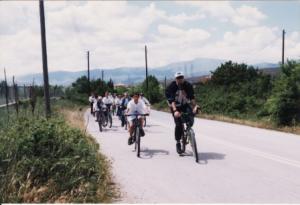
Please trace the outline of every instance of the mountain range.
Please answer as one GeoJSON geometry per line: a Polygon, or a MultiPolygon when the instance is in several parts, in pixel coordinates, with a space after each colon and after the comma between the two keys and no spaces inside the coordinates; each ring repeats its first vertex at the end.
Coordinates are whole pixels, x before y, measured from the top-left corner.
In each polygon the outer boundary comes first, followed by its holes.
{"type": "MultiPolygon", "coordinates": [[[[219,66],[228,60],[216,59],[202,58],[198,58],[193,60],[188,61],[184,61],[173,63],[163,66],[148,69],[148,75],[153,75],[159,80],[163,80],[166,76],[167,80],[173,78],[174,73],[178,71],[184,72],[185,76],[188,77],[201,76],[210,74],[210,72],[215,70],[219,66]]],[[[97,68],[90,70],[90,78],[93,79],[101,78],[102,74],[102,70],[104,70],[104,80],[107,81],[111,78],[115,84],[123,83],[121,84],[132,84],[139,83],[143,81],[145,77],[145,67],[121,67],[117,68],[97,68]]],[[[62,85],[66,86],[71,84],[73,82],[78,78],[84,75],[87,75],[87,71],[86,70],[82,71],[78,71],[74,72],[70,71],[59,71],[49,72],[49,81],[51,85],[62,85]]],[[[39,85],[43,84],[43,76],[41,72],[37,74],[29,74],[21,76],[17,76],[18,84],[31,84],[34,78],[34,83],[39,85]]],[[[278,68],[280,64],[271,63],[267,63],[262,63],[252,65],[257,69],[267,68],[271,69],[274,68],[278,68]]]]}

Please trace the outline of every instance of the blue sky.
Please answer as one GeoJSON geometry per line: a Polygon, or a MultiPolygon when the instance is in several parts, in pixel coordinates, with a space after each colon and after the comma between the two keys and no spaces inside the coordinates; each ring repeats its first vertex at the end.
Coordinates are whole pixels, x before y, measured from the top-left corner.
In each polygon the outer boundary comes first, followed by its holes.
{"type": "MultiPolygon", "coordinates": [[[[292,59],[300,59],[300,1],[177,1],[105,1],[45,1],[48,57],[49,71],[65,70],[70,71],[78,71],[86,68],[86,51],[91,50],[91,68],[112,68],[117,67],[144,66],[144,45],[147,44],[149,53],[149,67],[160,66],[179,61],[191,60],[197,58],[216,58],[248,63],[271,62],[275,63],[281,60],[281,34],[283,27],[286,31],[286,57],[292,59]]],[[[0,1],[0,48],[6,52],[0,52],[0,68],[6,67],[8,76],[42,72],[38,1],[0,1]]],[[[0,71],[0,78],[4,77],[0,71]]]]}
{"type": "MultiPolygon", "coordinates": [[[[267,25],[272,27],[277,26],[278,28],[285,29],[287,32],[292,31],[300,31],[300,1],[230,1],[233,7],[237,8],[243,5],[253,6],[253,7],[257,8],[267,15],[267,17],[264,21],[264,25],[267,25]]],[[[193,27],[199,27],[208,28],[213,25],[214,25],[219,29],[213,33],[215,38],[211,40],[216,40],[223,36],[224,32],[228,30],[237,31],[239,27],[218,22],[213,18],[209,18],[202,22],[195,21],[187,23],[184,27],[186,28],[193,27]]],[[[168,1],[156,1],[157,8],[163,9],[169,13],[174,15],[182,13],[191,13],[195,12],[198,8],[186,6],[177,5],[172,2],[168,1]]],[[[136,5],[141,7],[149,6],[153,1],[129,1],[129,4],[136,5]]]]}

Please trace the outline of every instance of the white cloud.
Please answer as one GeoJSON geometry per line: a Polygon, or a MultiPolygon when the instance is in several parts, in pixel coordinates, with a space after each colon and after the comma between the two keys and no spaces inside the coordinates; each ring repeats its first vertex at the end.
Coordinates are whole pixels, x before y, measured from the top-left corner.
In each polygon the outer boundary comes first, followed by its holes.
{"type": "MultiPolygon", "coordinates": [[[[236,32],[226,32],[222,40],[210,45],[205,47],[204,50],[206,50],[206,55],[209,56],[215,55],[225,59],[229,59],[251,63],[266,62],[264,61],[275,62],[279,62],[281,59],[281,47],[282,43],[281,34],[280,30],[276,27],[272,28],[264,26],[258,27],[252,27],[243,29],[236,32]]],[[[291,34],[292,38],[287,36],[286,41],[286,55],[290,58],[299,58],[300,48],[300,41],[299,32],[295,32],[291,34]]]]}
{"type": "Polygon", "coordinates": [[[208,14],[213,17],[215,17],[222,21],[228,21],[233,14],[234,16],[235,11],[234,10],[228,1],[176,1],[176,3],[180,5],[184,5],[194,7],[200,9],[201,12],[204,12],[208,14]]]}
{"type": "Polygon", "coordinates": [[[256,8],[254,7],[247,6],[243,6],[236,9],[236,13],[232,18],[232,22],[237,25],[243,27],[251,26],[255,26],[259,24],[259,20],[260,21],[266,18],[266,15],[265,15],[256,8]]]}
{"type": "Polygon", "coordinates": [[[192,21],[204,19],[207,17],[203,14],[199,14],[197,13],[192,15],[188,15],[185,13],[181,13],[177,15],[166,16],[165,19],[171,23],[173,23],[181,25],[187,21],[192,21]]]}
{"type": "MultiPolygon", "coordinates": [[[[148,44],[149,62],[149,67],[159,66],[175,61],[188,60],[199,57],[219,58],[250,62],[268,61],[275,62],[280,61],[281,51],[281,32],[278,28],[261,25],[261,21],[267,17],[254,7],[244,6],[235,9],[227,2],[205,2],[201,1],[181,2],[179,4],[195,5],[198,9],[193,13],[180,11],[176,14],[171,14],[166,10],[158,9],[154,3],[141,7],[130,5],[126,1],[117,2],[99,1],[77,2],[45,1],[48,60],[49,70],[82,70],[86,68],[86,51],[91,50],[91,68],[100,68],[130,66],[144,66],[144,45],[148,44]],[[218,29],[218,23],[202,27],[198,23],[209,16],[213,17],[221,21],[229,21],[239,26],[239,30],[235,31],[230,27],[223,34],[223,38],[219,40],[213,40],[217,32],[223,32],[218,29]],[[186,23],[193,22],[194,28],[186,23]]],[[[0,68],[6,67],[10,76],[20,74],[42,72],[39,17],[38,2],[0,2],[0,44],[1,50],[6,52],[0,52],[0,68]]],[[[286,55],[292,58],[299,58],[300,48],[300,32],[287,32],[286,39],[286,55]]],[[[0,72],[0,78],[4,73],[0,72]]]]}
{"type": "MultiPolygon", "coordinates": [[[[197,14],[189,15],[183,12],[177,15],[170,15],[163,10],[158,9],[154,3],[144,7],[130,6],[126,1],[112,2],[103,1],[75,2],[55,2],[46,1],[45,6],[47,41],[48,61],[49,71],[58,70],[83,70],[86,66],[85,51],[91,50],[91,67],[130,66],[144,65],[143,49],[144,45],[147,40],[147,36],[151,36],[150,26],[156,22],[165,22],[174,25],[182,25],[186,22],[205,18],[205,16],[197,14]]],[[[41,57],[39,13],[38,2],[0,2],[0,28],[7,28],[0,30],[0,41],[1,49],[6,50],[6,53],[0,52],[0,66],[6,66],[9,74],[14,75],[35,72],[39,72],[42,70],[41,57]]],[[[197,30],[193,31],[191,30],[185,35],[184,39],[193,38],[192,33],[197,35],[196,39],[202,39],[204,34],[197,30]]]]}
{"type": "Polygon", "coordinates": [[[259,10],[255,7],[244,5],[240,6],[242,7],[235,8],[227,1],[176,1],[177,4],[189,6],[200,9],[202,12],[206,13],[211,16],[218,19],[223,22],[229,22],[229,21],[236,25],[240,27],[257,26],[262,20],[266,18],[266,15],[264,14],[259,10]]]}

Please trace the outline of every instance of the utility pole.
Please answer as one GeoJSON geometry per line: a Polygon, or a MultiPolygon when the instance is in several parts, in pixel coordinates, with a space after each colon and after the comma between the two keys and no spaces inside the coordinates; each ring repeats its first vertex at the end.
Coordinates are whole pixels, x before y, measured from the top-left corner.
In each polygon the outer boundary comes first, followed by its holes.
{"type": "Polygon", "coordinates": [[[15,107],[17,115],[18,117],[19,111],[19,100],[18,87],[16,83],[15,82],[15,78],[13,75],[13,89],[15,101],[15,107]]]}
{"type": "Polygon", "coordinates": [[[27,99],[26,87],[25,83],[23,87],[24,89],[24,99],[27,99]]]}
{"type": "Polygon", "coordinates": [[[285,60],[284,56],[285,44],[285,33],[286,33],[284,29],[283,28],[282,35],[282,65],[284,65],[284,58],[285,60]]]}
{"type": "Polygon", "coordinates": [[[6,71],[4,67],[4,71],[5,83],[5,90],[6,104],[8,117],[9,117],[9,113],[8,100],[8,86],[7,82],[6,71]]]}
{"type": "Polygon", "coordinates": [[[104,88],[104,70],[101,70],[101,78],[102,82],[101,80],[102,88],[104,88]]]}
{"type": "Polygon", "coordinates": [[[39,0],[40,21],[41,33],[41,37],[42,53],[43,69],[44,87],[45,106],[46,108],[46,117],[49,118],[51,114],[50,103],[49,87],[48,72],[47,57],[46,38],[45,22],[44,9],[44,2],[43,0],[39,0]]]}
{"type": "Polygon", "coordinates": [[[145,44],[145,62],[146,76],[146,88],[147,98],[149,98],[149,93],[148,90],[149,92],[148,87],[148,70],[147,55],[147,47],[145,44]]]}
{"type": "Polygon", "coordinates": [[[88,95],[90,95],[90,90],[91,92],[90,87],[90,66],[89,55],[89,51],[87,51],[87,61],[88,75],[88,93],[89,91],[88,95]]]}
{"type": "Polygon", "coordinates": [[[166,92],[166,84],[167,86],[166,80],[167,82],[166,75],[164,81],[164,87],[166,92]]]}

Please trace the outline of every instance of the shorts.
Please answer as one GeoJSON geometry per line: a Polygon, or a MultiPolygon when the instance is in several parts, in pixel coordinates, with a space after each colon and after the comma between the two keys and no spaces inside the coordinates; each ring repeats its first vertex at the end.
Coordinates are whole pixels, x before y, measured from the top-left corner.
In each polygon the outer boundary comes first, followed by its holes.
{"type": "MultiPolygon", "coordinates": [[[[129,126],[132,126],[134,122],[135,118],[136,117],[131,117],[129,118],[128,116],[127,120],[128,119],[129,126]]],[[[144,118],[143,119],[145,118],[142,116],[138,116],[138,119],[144,118]]]]}

